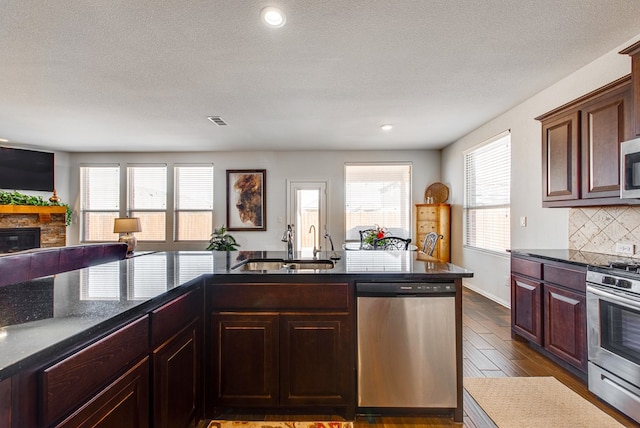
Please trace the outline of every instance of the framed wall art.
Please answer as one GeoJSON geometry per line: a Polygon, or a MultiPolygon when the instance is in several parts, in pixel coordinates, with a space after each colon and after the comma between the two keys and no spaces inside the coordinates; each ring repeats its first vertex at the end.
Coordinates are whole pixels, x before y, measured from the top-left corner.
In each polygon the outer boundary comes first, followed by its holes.
{"type": "Polygon", "coordinates": [[[266,170],[226,170],[227,178],[226,184],[227,188],[227,229],[231,231],[266,231],[266,170]]]}

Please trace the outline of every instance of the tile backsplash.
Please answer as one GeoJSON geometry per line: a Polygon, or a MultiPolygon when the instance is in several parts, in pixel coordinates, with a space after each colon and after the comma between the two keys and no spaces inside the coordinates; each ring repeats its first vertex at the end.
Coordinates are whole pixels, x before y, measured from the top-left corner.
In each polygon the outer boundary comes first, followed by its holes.
{"type": "Polygon", "coordinates": [[[571,208],[569,214],[569,249],[623,256],[628,257],[640,258],[640,207],[624,206],[617,206],[613,207],[603,207],[571,208]],[[631,256],[622,254],[616,252],[616,243],[635,244],[635,254],[631,256]]]}

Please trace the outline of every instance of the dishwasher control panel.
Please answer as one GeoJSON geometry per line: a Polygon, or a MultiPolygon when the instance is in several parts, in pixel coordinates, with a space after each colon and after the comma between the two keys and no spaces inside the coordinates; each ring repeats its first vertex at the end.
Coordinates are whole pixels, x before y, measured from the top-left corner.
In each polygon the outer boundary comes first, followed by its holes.
{"type": "Polygon", "coordinates": [[[358,295],[399,295],[440,294],[455,293],[456,287],[455,282],[358,282],[356,285],[356,291],[358,295]]]}

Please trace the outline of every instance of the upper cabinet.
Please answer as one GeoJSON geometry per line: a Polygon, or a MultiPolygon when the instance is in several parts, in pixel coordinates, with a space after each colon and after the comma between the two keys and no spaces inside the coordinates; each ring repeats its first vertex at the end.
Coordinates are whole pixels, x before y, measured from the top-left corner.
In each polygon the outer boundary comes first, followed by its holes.
{"type": "Polygon", "coordinates": [[[634,108],[633,109],[633,123],[632,127],[634,136],[640,136],[640,41],[619,52],[622,54],[630,55],[632,62],[632,87],[634,108]]]}
{"type": "Polygon", "coordinates": [[[623,200],[619,198],[620,186],[619,171],[620,143],[632,137],[633,94],[632,79],[629,75],[554,110],[536,118],[542,123],[542,167],[543,207],[561,207],[629,204],[636,200],[623,200]]]}

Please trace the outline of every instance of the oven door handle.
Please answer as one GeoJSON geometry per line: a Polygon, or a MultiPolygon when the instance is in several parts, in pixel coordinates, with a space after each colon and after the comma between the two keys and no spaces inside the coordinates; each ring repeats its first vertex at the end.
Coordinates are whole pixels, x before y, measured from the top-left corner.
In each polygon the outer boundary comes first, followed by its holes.
{"type": "Polygon", "coordinates": [[[623,298],[619,296],[602,290],[589,285],[587,285],[587,293],[590,293],[602,298],[605,300],[616,303],[622,306],[637,310],[640,310],[640,301],[637,300],[631,297],[623,298]]]}

